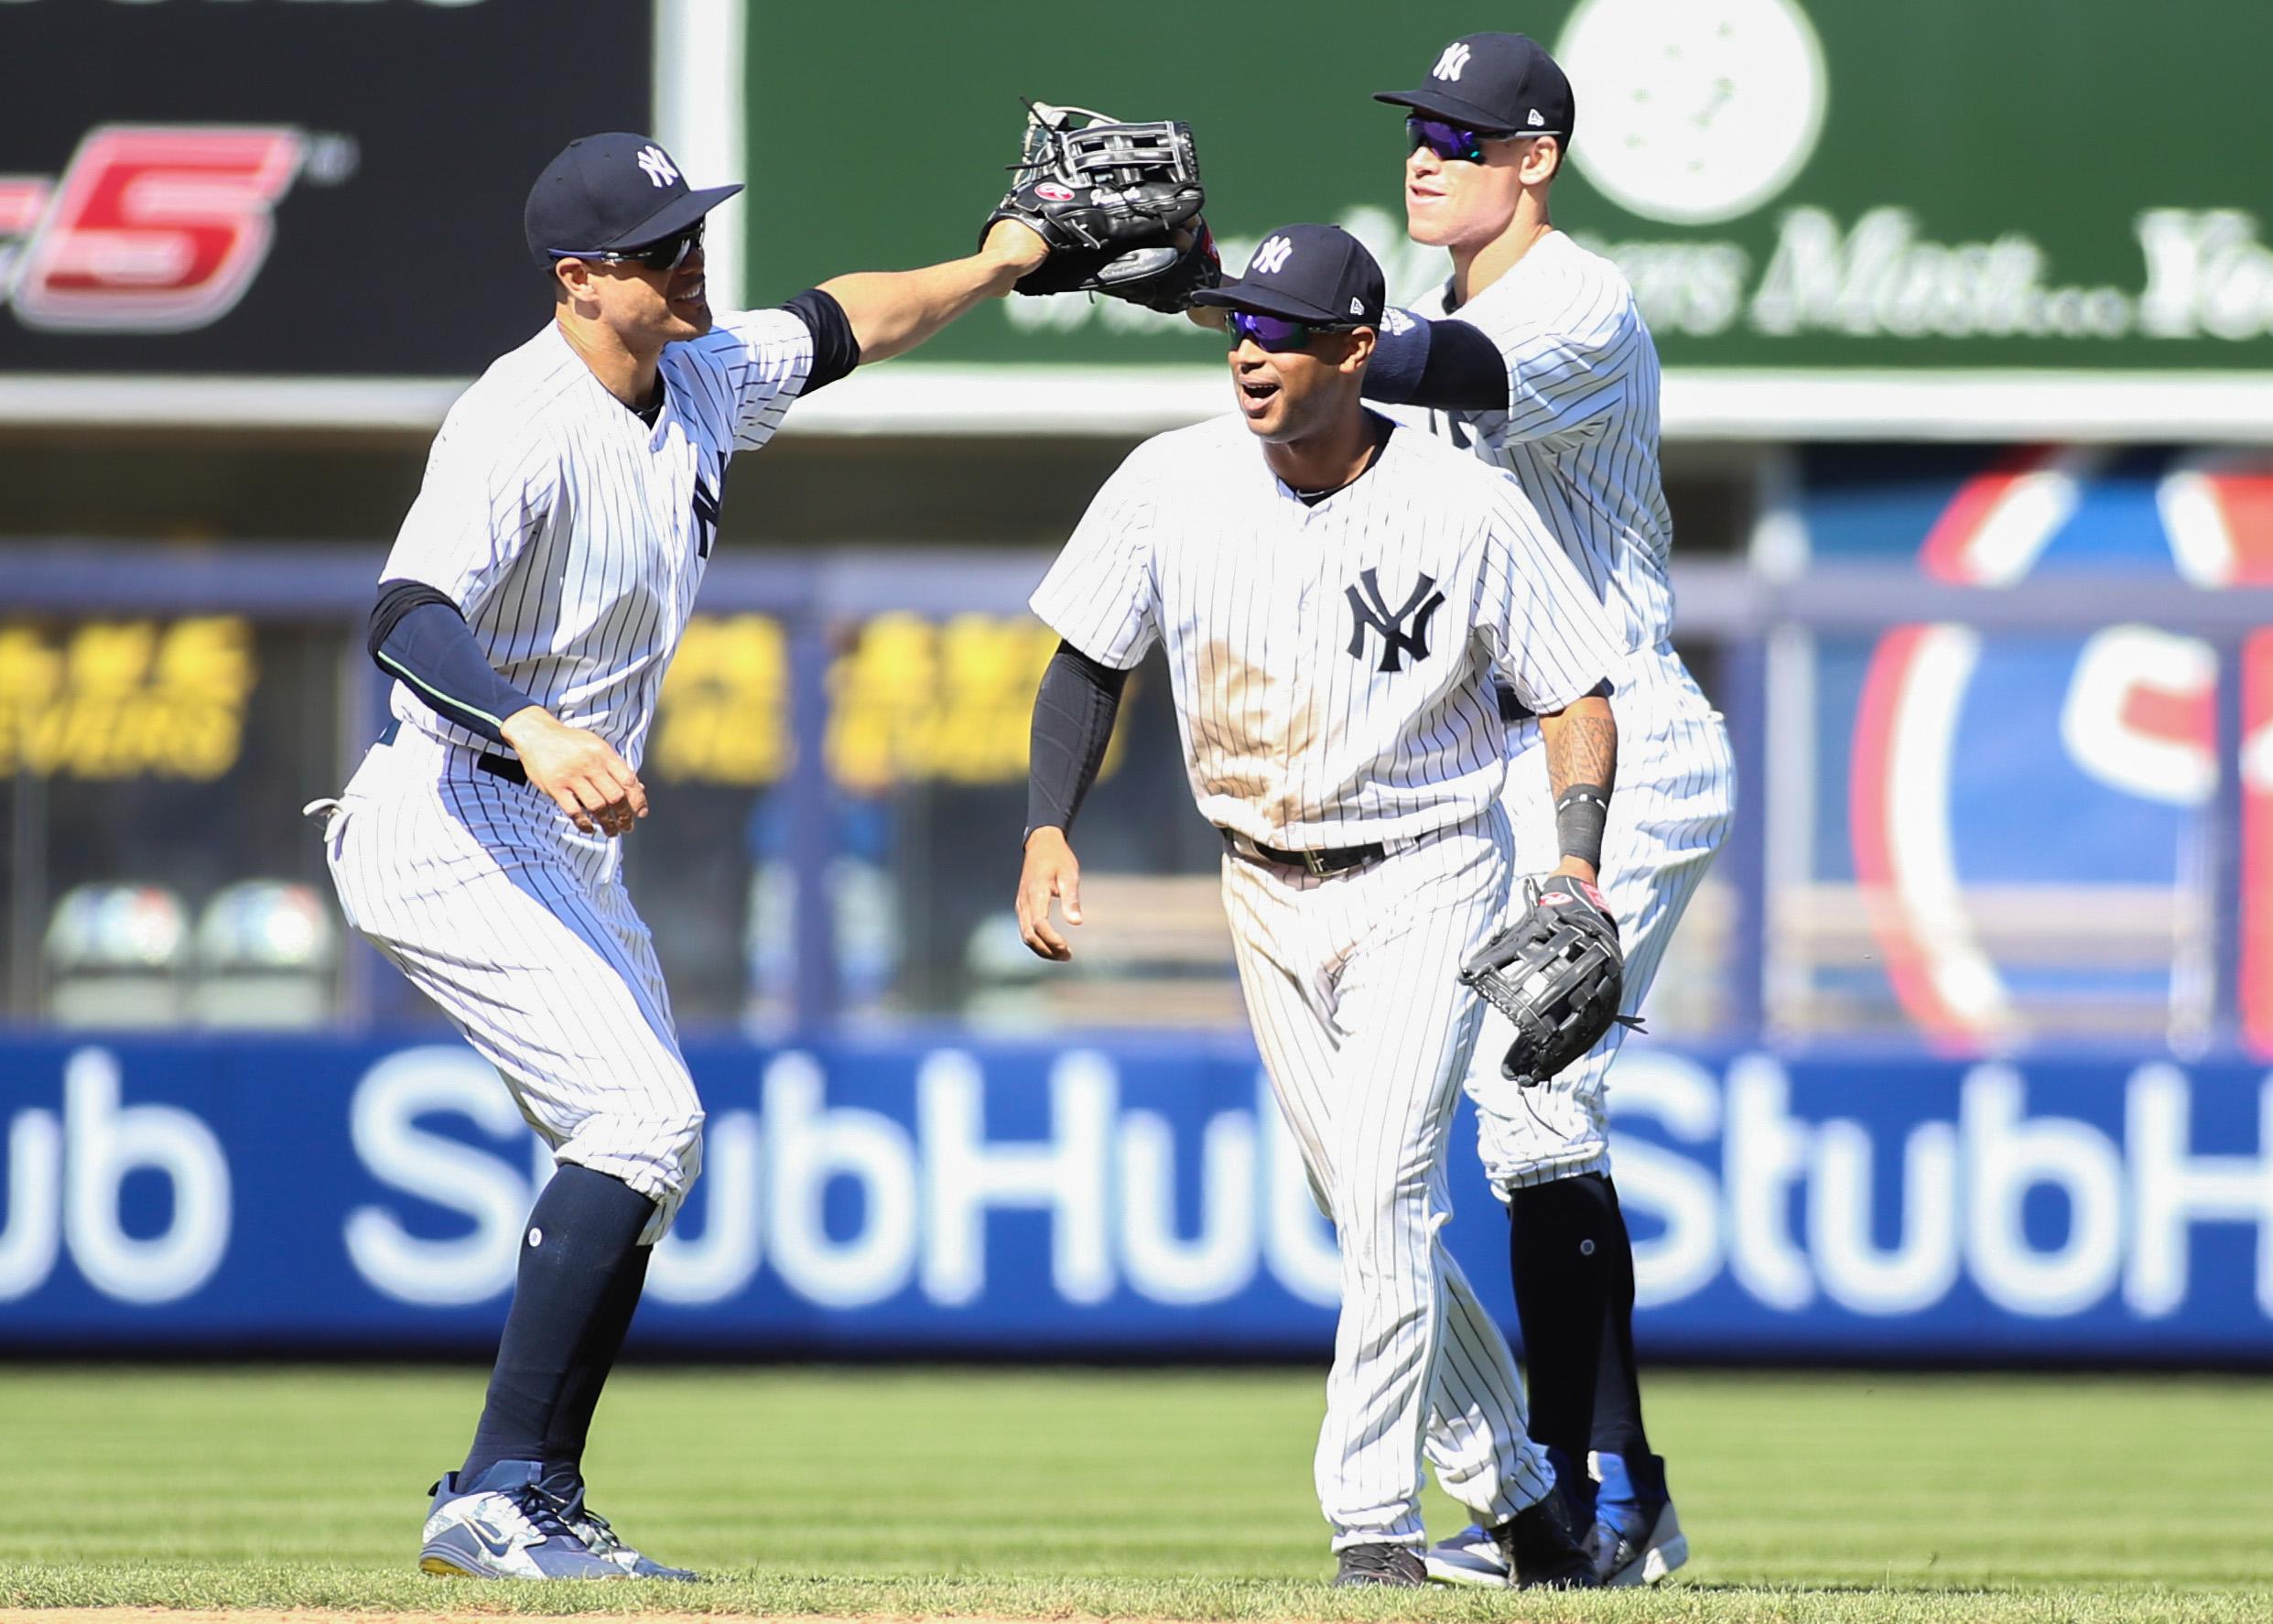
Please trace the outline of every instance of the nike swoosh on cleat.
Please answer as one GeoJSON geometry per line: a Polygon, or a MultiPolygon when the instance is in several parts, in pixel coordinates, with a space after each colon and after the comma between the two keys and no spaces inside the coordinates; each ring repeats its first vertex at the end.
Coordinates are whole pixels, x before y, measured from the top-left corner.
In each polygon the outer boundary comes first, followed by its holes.
{"type": "Polygon", "coordinates": [[[462,1524],[491,1555],[502,1559],[511,1555],[514,1548],[512,1539],[478,1520],[469,1519],[462,1524]]]}

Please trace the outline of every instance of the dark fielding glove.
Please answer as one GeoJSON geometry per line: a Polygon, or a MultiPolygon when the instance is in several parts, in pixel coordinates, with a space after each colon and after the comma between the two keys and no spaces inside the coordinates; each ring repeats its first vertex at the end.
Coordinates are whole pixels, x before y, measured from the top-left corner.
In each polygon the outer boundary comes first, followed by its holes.
{"type": "Polygon", "coordinates": [[[1620,1014],[1623,958],[1617,927],[1595,885],[1571,877],[1559,875],[1524,881],[1525,913],[1498,933],[1463,964],[1458,978],[1513,1022],[1517,1034],[1502,1063],[1502,1075],[1528,1086],[1548,1079],[1592,1048],[1615,1023],[1639,1028],[1640,1021],[1620,1014]]]}
{"type": "Polygon", "coordinates": [[[1016,183],[989,216],[980,235],[1002,219],[1016,220],[1039,234],[1050,250],[1050,258],[1014,285],[1019,294],[1038,295],[1073,291],[1099,292],[1170,312],[1188,307],[1191,295],[1221,278],[1212,237],[1199,217],[1205,200],[1189,125],[1179,123],[1125,124],[1084,109],[1031,103],[1016,183]]]}
{"type": "Polygon", "coordinates": [[[1192,306],[1196,293],[1216,287],[1222,280],[1221,260],[1211,232],[1204,220],[1196,220],[1186,230],[1190,242],[1164,268],[1155,271],[1128,265],[1137,255],[1127,255],[1102,269],[1098,291],[1167,314],[1181,314],[1192,306]]]}

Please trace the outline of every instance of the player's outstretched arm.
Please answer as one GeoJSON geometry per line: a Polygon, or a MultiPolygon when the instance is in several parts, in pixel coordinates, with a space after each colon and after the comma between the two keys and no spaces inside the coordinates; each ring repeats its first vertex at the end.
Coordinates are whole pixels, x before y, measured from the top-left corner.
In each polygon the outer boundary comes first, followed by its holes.
{"type": "Polygon", "coordinates": [[[819,285],[841,307],[859,342],[861,363],[882,361],[912,350],[986,299],[1005,297],[1022,276],[1042,265],[1049,252],[1039,234],[1015,221],[1002,221],[989,231],[978,254],[909,271],[850,273],[819,285]]]}
{"type": "Polygon", "coordinates": [[[1436,410],[1505,411],[1510,402],[1508,363],[1491,339],[1471,324],[1455,319],[1431,320],[1402,309],[1387,310],[1363,384],[1365,397],[1391,404],[1411,404],[1436,410]]]}
{"type": "Polygon", "coordinates": [[[1539,720],[1555,810],[1562,860],[1553,872],[1597,882],[1609,798],[1615,785],[1618,733],[1614,713],[1604,688],[1573,701],[1561,710],[1540,715],[1539,720]]]}

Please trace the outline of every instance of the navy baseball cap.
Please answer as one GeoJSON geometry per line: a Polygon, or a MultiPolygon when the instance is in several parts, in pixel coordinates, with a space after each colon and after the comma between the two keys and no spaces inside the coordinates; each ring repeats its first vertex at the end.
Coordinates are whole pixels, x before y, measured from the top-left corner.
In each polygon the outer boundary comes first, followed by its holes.
{"type": "Polygon", "coordinates": [[[685,230],[743,188],[739,184],[698,189],[689,189],[678,167],[657,142],[637,134],[607,133],[573,139],[547,167],[531,189],[524,212],[527,248],[539,265],[549,265],[557,256],[619,251],[650,244],[685,230]]]}
{"type": "Polygon", "coordinates": [[[1575,100],[1567,77],[1544,49],[1521,33],[1481,32],[1462,37],[1442,49],[1422,87],[1411,91],[1377,92],[1374,100],[1413,108],[1422,114],[1484,133],[1512,135],[1555,135],[1567,145],[1575,128],[1575,100]]]}
{"type": "Polygon", "coordinates": [[[1319,325],[1379,326],[1385,303],[1385,281],[1380,267],[1360,241],[1337,226],[1301,223],[1283,226],[1267,234],[1250,259],[1245,276],[1194,296],[1195,304],[1224,307],[1319,325]]]}

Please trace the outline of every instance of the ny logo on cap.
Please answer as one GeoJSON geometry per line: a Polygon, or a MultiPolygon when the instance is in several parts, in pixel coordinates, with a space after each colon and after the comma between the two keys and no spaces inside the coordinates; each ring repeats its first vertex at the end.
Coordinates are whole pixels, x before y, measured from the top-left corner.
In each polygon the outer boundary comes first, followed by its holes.
{"type": "Polygon", "coordinates": [[[1445,48],[1432,70],[1432,77],[1447,81],[1457,81],[1472,54],[1471,48],[1465,42],[1456,41],[1445,48]]]}
{"type": "Polygon", "coordinates": [[[1293,245],[1290,240],[1283,235],[1275,235],[1269,239],[1257,250],[1250,265],[1250,273],[1278,274],[1284,266],[1291,256],[1293,245]]]}
{"type": "Polygon", "coordinates": [[[637,156],[638,166],[647,174],[653,185],[659,189],[666,188],[679,179],[679,173],[667,156],[657,145],[650,144],[642,149],[637,156]]]}

